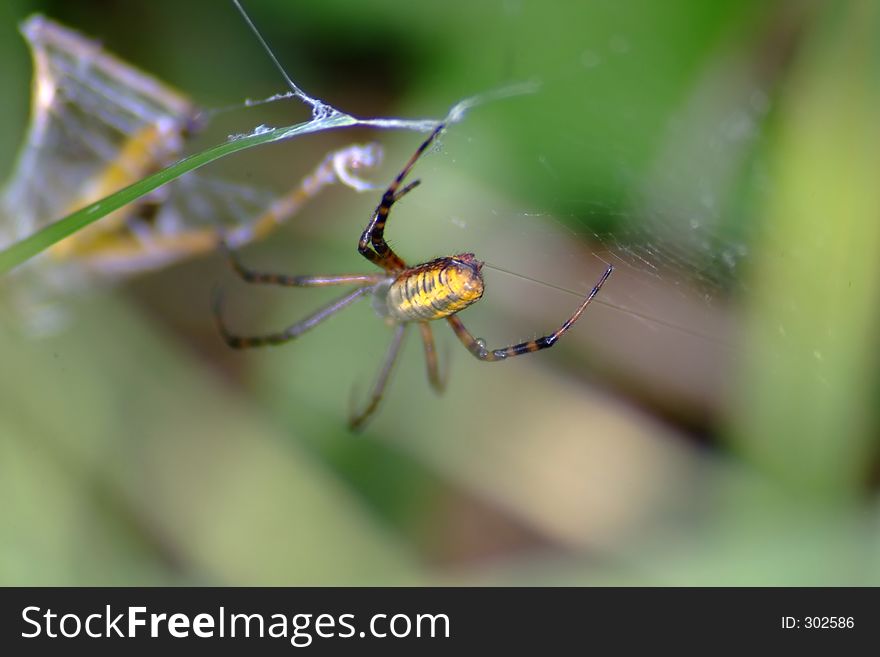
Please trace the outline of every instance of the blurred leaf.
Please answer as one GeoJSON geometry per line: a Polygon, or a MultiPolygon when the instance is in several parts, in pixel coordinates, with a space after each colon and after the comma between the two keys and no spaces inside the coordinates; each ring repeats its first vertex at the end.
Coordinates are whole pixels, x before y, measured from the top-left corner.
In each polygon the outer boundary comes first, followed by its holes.
{"type": "Polygon", "coordinates": [[[880,187],[875,183],[880,161],[880,67],[876,47],[880,33],[880,6],[873,3],[836,3],[826,7],[797,66],[786,97],[773,157],[775,181],[769,191],[763,232],[752,262],[748,331],[744,339],[748,354],[742,365],[738,406],[733,417],[732,435],[736,446],[762,469],[800,489],[822,495],[850,497],[861,492],[868,473],[869,455],[878,448],[873,430],[877,359],[866,357],[876,346],[880,292],[880,221],[880,187]]]}
{"type": "Polygon", "coordinates": [[[39,343],[24,341],[5,327],[0,342],[0,357],[7,375],[0,379],[0,480],[5,499],[17,501],[4,512],[0,529],[6,537],[0,559],[0,578],[6,583],[150,583],[185,573],[187,577],[228,584],[304,584],[409,582],[416,572],[406,552],[374,525],[353,497],[291,441],[294,437],[279,433],[212,378],[216,375],[152,330],[147,321],[117,301],[103,300],[79,308],[83,321],[76,332],[39,343]],[[44,560],[54,568],[41,575],[27,565],[44,560]]]}

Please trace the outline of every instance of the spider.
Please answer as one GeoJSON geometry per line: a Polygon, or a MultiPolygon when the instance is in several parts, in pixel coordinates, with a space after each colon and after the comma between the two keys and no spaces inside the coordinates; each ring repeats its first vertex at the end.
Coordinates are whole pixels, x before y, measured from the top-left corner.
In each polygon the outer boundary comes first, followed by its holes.
{"type": "Polygon", "coordinates": [[[392,249],[385,240],[384,233],[389,213],[393,205],[421,183],[418,179],[400,187],[419,158],[429,147],[446,126],[442,121],[419,147],[384,193],[358,243],[358,253],[383,270],[379,273],[301,276],[257,272],[243,266],[234,253],[223,243],[235,271],[245,282],[296,287],[313,287],[355,285],[354,289],[311,315],[279,332],[255,336],[242,336],[231,333],[224,323],[219,292],[214,296],[213,311],[219,333],[229,347],[239,349],[281,344],[293,340],[359,299],[372,295],[374,308],[394,326],[393,338],[367,404],[360,412],[350,417],[349,427],[353,430],[361,429],[378,407],[400,349],[405,332],[410,324],[416,324],[421,334],[430,385],[439,394],[445,387],[440,373],[430,321],[445,319],[468,351],[481,361],[498,361],[551,347],[579,318],[613,271],[613,266],[609,265],[590,292],[574,312],[558,329],[540,338],[498,349],[488,349],[484,341],[472,336],[457,314],[483,297],[484,285],[481,269],[484,264],[471,253],[441,257],[410,267],[392,249]]]}

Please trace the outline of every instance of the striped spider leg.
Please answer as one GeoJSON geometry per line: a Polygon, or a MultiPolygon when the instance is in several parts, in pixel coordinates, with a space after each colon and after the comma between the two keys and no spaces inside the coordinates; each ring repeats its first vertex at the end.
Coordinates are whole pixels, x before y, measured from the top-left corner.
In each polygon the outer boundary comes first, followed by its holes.
{"type": "Polygon", "coordinates": [[[372,295],[374,308],[394,326],[394,334],[367,404],[350,418],[350,427],[355,430],[362,428],[379,406],[409,325],[418,324],[422,338],[429,382],[436,391],[442,391],[444,382],[440,374],[432,330],[429,322],[445,318],[461,342],[475,357],[483,361],[497,361],[551,347],[580,317],[613,271],[613,266],[609,265],[591,291],[571,316],[555,331],[537,339],[498,349],[487,349],[483,341],[473,337],[456,314],[479,300],[483,293],[482,263],[471,252],[443,257],[409,267],[385,241],[384,232],[390,211],[395,203],[420,184],[419,180],[402,185],[419,158],[429,147],[446,126],[441,122],[420,146],[388,187],[358,242],[358,252],[384,272],[371,275],[350,274],[331,276],[290,276],[255,272],[242,266],[230,251],[233,268],[246,282],[301,287],[355,284],[355,289],[301,321],[279,332],[260,336],[244,337],[230,333],[221,319],[219,296],[215,301],[215,315],[221,336],[231,348],[244,348],[283,343],[295,338],[364,296],[372,295]]]}

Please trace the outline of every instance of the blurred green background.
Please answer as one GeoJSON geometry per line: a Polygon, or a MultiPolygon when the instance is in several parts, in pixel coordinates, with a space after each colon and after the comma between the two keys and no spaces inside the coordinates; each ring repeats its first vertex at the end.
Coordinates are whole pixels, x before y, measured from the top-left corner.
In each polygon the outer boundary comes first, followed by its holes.
{"type": "MultiPolygon", "coordinates": [[[[438,325],[439,350],[450,369],[448,392],[438,399],[429,390],[416,337],[411,335],[380,412],[361,436],[345,430],[349,406],[365,398],[391,334],[364,303],[284,348],[236,354],[215,335],[207,305],[214,284],[226,290],[230,323],[247,333],[279,329],[323,302],[320,290],[248,289],[217,255],[186,262],[115,286],[90,289],[64,301],[73,320],[62,334],[37,340],[22,335],[15,317],[0,317],[0,582],[7,584],[421,584],[880,585],[877,338],[880,231],[880,4],[867,2],[645,0],[542,3],[526,0],[433,3],[252,0],[244,4],[293,78],[309,92],[357,116],[441,117],[456,100],[515,82],[538,81],[538,92],[475,108],[416,168],[424,185],[391,213],[388,240],[411,263],[466,250],[511,273],[486,270],[486,298],[461,316],[474,333],[498,347],[548,332],[567,316],[609,261],[618,266],[598,301],[554,350],[498,364],[478,363],[438,325]]],[[[10,1],[0,9],[0,78],[6,90],[0,125],[0,163],[8,175],[26,127],[31,63],[15,26],[36,10],[102,41],[108,49],[184,91],[204,107],[225,106],[283,91],[283,82],[232,6],[218,1],[10,1]]],[[[292,273],[371,271],[354,246],[379,196],[334,187],[273,236],[241,254],[252,267],[292,273]]],[[[352,130],[314,135],[230,157],[208,172],[279,192],[296,183],[328,150],[354,141],[379,140],[387,154],[377,182],[389,181],[420,141],[416,133],[352,130]]],[[[287,103],[224,113],[193,150],[260,125],[289,125],[308,118],[304,107],[287,103]]]]}

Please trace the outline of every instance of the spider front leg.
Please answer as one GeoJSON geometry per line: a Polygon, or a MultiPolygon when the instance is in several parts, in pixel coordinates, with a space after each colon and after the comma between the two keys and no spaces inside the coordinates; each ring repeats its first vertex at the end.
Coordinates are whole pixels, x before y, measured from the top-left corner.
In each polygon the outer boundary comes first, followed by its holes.
{"type": "Polygon", "coordinates": [[[381,201],[360,239],[358,245],[359,253],[378,266],[388,271],[393,271],[405,268],[405,263],[391,248],[384,239],[384,230],[391,207],[399,200],[418,185],[420,181],[416,180],[400,190],[400,186],[419,158],[427,149],[445,127],[445,123],[440,123],[420,146],[384,193],[381,201]]]}
{"type": "Polygon", "coordinates": [[[512,357],[545,349],[553,346],[562,335],[567,332],[580,317],[613,271],[613,265],[609,265],[589,294],[573,314],[554,332],[540,338],[499,349],[489,350],[483,341],[475,338],[466,328],[457,315],[452,315],[446,318],[459,339],[468,350],[477,358],[483,361],[499,361],[512,357]]]}

